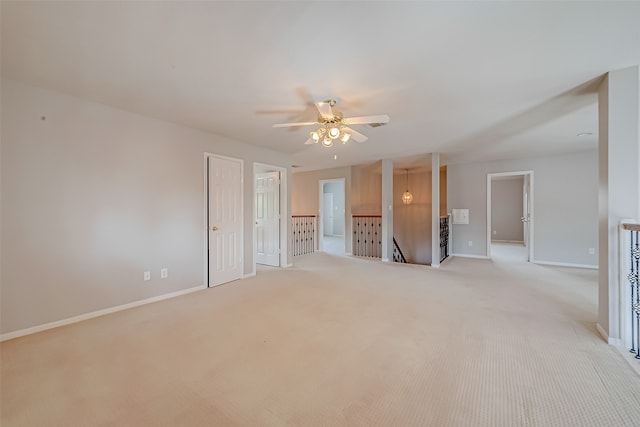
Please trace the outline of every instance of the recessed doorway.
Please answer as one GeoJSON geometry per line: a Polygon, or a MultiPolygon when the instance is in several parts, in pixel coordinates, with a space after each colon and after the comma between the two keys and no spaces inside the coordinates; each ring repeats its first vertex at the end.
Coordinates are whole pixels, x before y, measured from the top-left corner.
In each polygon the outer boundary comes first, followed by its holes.
{"type": "Polygon", "coordinates": [[[259,163],[254,163],[254,259],[256,264],[278,267],[286,266],[288,221],[287,216],[287,172],[285,168],[259,163]]]}
{"type": "Polygon", "coordinates": [[[319,209],[319,247],[320,251],[341,255],[345,254],[345,179],[334,179],[332,180],[320,180],[320,186],[319,209]]]}
{"type": "Polygon", "coordinates": [[[492,173],[487,175],[487,254],[489,258],[509,262],[531,262],[533,258],[533,171],[520,171],[518,172],[492,173]]]}

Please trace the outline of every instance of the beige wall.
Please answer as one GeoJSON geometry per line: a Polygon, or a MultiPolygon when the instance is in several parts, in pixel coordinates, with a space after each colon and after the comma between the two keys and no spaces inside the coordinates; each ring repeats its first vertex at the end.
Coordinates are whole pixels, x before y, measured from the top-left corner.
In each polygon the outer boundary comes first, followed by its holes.
{"type": "Polygon", "coordinates": [[[253,270],[253,160],[289,168],[289,156],[189,128],[131,113],[92,102],[4,80],[2,84],[2,169],[1,306],[2,334],[103,309],[203,285],[204,279],[204,152],[244,159],[244,272],[249,275],[253,270]],[[169,268],[169,278],[160,280],[160,268],[169,268]],[[143,271],[152,271],[152,281],[143,281],[143,271]]]}
{"type": "Polygon", "coordinates": [[[432,259],[431,252],[431,220],[432,216],[431,185],[432,180],[431,172],[425,172],[409,173],[409,189],[413,196],[413,202],[409,205],[404,205],[402,201],[402,194],[407,190],[407,180],[406,173],[401,170],[396,170],[394,176],[394,189],[393,193],[394,207],[394,221],[393,226],[394,236],[408,262],[418,264],[430,264],[432,259]]]}
{"type": "Polygon", "coordinates": [[[351,167],[351,190],[352,215],[381,215],[382,197],[382,176],[380,170],[380,161],[375,164],[366,166],[360,165],[351,167]]]}
{"type": "Polygon", "coordinates": [[[440,169],[440,176],[439,180],[440,186],[439,190],[440,192],[440,217],[447,216],[447,166],[442,166],[440,169]]]}

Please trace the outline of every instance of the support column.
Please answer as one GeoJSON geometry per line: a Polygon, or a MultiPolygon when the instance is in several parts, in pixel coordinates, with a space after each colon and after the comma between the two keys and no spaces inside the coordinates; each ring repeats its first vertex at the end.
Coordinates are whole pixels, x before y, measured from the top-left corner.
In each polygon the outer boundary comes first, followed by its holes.
{"type": "Polygon", "coordinates": [[[432,257],[431,266],[437,268],[440,266],[440,153],[431,153],[431,159],[432,175],[431,179],[432,183],[431,198],[432,210],[431,214],[432,218],[431,231],[432,229],[432,257]]]}
{"type": "Polygon", "coordinates": [[[608,73],[599,87],[599,285],[598,330],[611,344],[619,344],[621,339],[621,300],[620,287],[625,278],[619,275],[619,256],[618,227],[621,219],[640,219],[640,75],[638,65],[608,73]]]}
{"type": "Polygon", "coordinates": [[[382,261],[393,261],[393,161],[389,159],[384,159],[382,162],[382,207],[381,211],[382,215],[382,234],[381,238],[382,244],[382,261]]]}

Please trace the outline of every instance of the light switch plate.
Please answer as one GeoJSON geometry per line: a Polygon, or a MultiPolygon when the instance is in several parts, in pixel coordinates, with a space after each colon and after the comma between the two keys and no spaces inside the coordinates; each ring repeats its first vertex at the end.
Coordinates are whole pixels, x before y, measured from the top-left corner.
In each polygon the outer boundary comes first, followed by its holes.
{"type": "Polygon", "coordinates": [[[452,223],[455,224],[469,224],[469,209],[452,209],[452,223]]]}

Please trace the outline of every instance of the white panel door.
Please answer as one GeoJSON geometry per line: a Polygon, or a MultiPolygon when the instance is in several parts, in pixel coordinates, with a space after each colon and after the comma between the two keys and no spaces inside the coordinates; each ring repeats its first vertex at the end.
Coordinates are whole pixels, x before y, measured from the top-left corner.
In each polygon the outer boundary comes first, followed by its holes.
{"type": "Polygon", "coordinates": [[[215,157],[209,157],[209,167],[208,182],[209,188],[208,213],[209,287],[217,285],[241,278],[243,273],[242,258],[243,245],[242,236],[243,213],[242,208],[242,166],[240,161],[215,157]]]}
{"type": "Polygon", "coordinates": [[[279,172],[270,172],[268,173],[256,174],[255,193],[256,200],[255,201],[256,210],[255,214],[256,232],[256,263],[274,266],[279,266],[280,250],[279,203],[279,172]]]}

